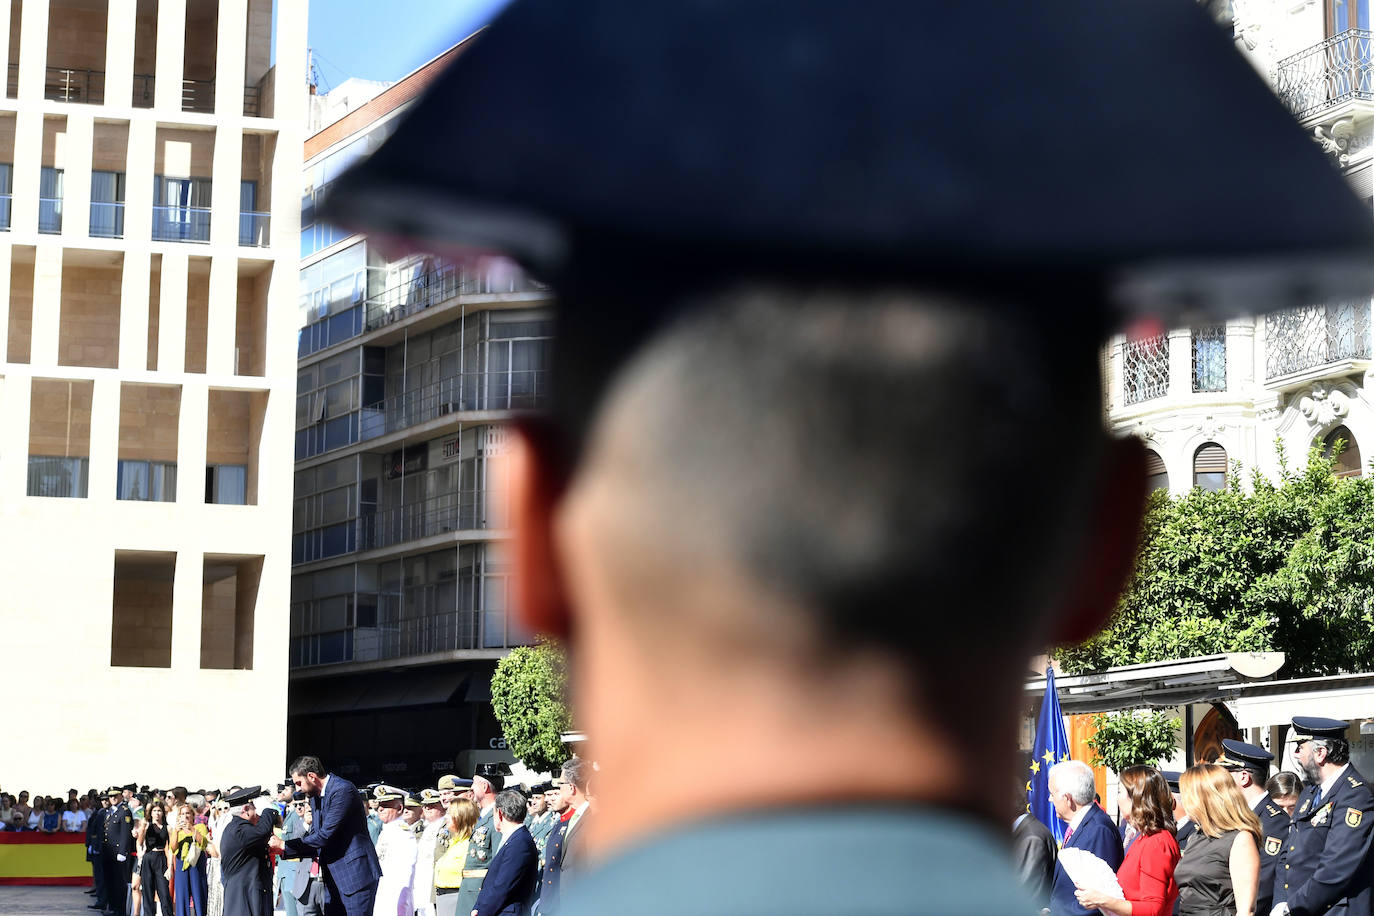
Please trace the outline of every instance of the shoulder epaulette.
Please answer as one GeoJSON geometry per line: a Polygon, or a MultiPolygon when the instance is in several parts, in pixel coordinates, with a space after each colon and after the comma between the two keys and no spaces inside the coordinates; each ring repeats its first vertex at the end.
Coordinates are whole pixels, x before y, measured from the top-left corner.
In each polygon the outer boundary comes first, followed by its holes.
{"type": "Polygon", "coordinates": [[[1272,817],[1277,815],[1281,812],[1277,807],[1271,804],[1266,804],[1266,810],[1268,815],[1272,817]]]}
{"type": "Polygon", "coordinates": [[[1354,779],[1352,776],[1347,775],[1347,778],[1350,783],[1352,787],[1360,787],[1363,783],[1354,779]]]}

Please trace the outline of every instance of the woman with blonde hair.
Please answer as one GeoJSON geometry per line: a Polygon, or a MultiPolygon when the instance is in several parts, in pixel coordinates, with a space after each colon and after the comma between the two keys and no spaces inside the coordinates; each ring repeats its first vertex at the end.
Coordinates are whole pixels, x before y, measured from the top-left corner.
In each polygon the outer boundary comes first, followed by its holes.
{"type": "Polygon", "coordinates": [[[1117,878],[1125,897],[1113,897],[1097,891],[1080,888],[1076,894],[1079,904],[1089,910],[1098,909],[1111,916],[1169,916],[1178,895],[1174,874],[1181,854],[1175,837],[1176,827],[1173,818],[1173,800],[1167,781],[1160,771],[1151,766],[1133,766],[1123,769],[1119,775],[1118,806],[1122,816],[1138,833],[1117,872],[1117,878]]]}
{"type": "Polygon", "coordinates": [[[1189,842],[1176,873],[1180,890],[1179,916],[1253,916],[1260,870],[1259,847],[1262,835],[1260,823],[1227,770],[1215,764],[1198,764],[1186,770],[1180,778],[1180,791],[1184,805],[1197,825],[1197,831],[1189,842]]]}
{"type": "Polygon", "coordinates": [[[450,804],[447,813],[447,822],[449,845],[442,857],[436,860],[434,881],[437,916],[455,916],[463,869],[468,850],[469,842],[480,813],[476,805],[472,801],[458,800],[450,804]]]}

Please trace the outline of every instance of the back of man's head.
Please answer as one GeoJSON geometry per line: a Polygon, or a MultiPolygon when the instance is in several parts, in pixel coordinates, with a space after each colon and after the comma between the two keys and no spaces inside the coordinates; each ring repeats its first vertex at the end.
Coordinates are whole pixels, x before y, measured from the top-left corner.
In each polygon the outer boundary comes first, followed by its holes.
{"type": "Polygon", "coordinates": [[[611,385],[573,484],[606,496],[597,505],[607,581],[629,612],[624,624],[641,642],[670,657],[678,646],[748,647],[755,656],[804,654],[819,662],[856,652],[880,652],[903,672],[914,695],[961,718],[968,705],[933,702],[949,690],[980,697],[991,670],[1021,678],[1024,660],[1047,635],[1046,610],[1067,602],[1070,553],[1081,546],[1104,447],[1100,372],[1091,330],[1043,320],[1031,304],[983,303],[904,291],[764,287],[731,289],[683,308],[681,319],[647,343],[611,385]],[[707,586],[737,592],[751,612],[738,614],[735,602],[702,600],[707,586]],[[981,662],[971,665],[965,650],[976,644],[981,662]]]}
{"type": "Polygon", "coordinates": [[[514,824],[521,824],[525,821],[528,807],[526,799],[522,793],[512,790],[504,790],[496,795],[495,800],[496,810],[500,812],[506,822],[514,824]]]}

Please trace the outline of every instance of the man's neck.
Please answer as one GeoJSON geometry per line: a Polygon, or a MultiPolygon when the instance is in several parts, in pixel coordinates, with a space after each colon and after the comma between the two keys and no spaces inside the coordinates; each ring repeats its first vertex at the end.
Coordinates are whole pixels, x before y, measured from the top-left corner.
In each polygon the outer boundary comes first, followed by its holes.
{"type": "Polygon", "coordinates": [[[1348,762],[1340,765],[1328,764],[1324,764],[1322,768],[1322,780],[1320,788],[1323,798],[1328,795],[1335,782],[1349,765],[1348,762]]]}
{"type": "Polygon", "coordinates": [[[484,799],[479,810],[480,814],[484,816],[494,809],[494,797],[490,798],[484,799]]]}
{"type": "Polygon", "coordinates": [[[1268,798],[1268,794],[1265,789],[1257,785],[1252,784],[1241,789],[1243,796],[1252,809],[1258,805],[1261,799],[1268,798]]]}
{"type": "Polygon", "coordinates": [[[1090,803],[1089,804],[1078,808],[1072,813],[1068,822],[1069,829],[1076,830],[1090,811],[1094,804],[1090,803]]]}

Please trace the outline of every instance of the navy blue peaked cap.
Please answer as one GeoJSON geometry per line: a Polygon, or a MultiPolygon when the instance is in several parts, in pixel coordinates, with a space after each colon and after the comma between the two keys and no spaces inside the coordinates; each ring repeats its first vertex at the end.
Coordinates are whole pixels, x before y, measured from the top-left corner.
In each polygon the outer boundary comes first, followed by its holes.
{"type": "Polygon", "coordinates": [[[1349,724],[1342,720],[1324,717],[1304,717],[1292,717],[1292,736],[1289,740],[1299,742],[1315,738],[1331,738],[1344,739],[1349,724]]]}
{"type": "MultiPolygon", "coordinates": [[[[435,250],[469,247],[508,252],[545,280],[593,292],[611,275],[650,274],[658,291],[677,278],[746,273],[900,278],[1009,292],[1041,279],[1118,292],[1134,305],[1179,302],[1213,311],[1250,311],[1368,290],[1374,222],[1267,86],[1194,0],[1102,4],[1079,0],[963,4],[895,0],[516,0],[442,73],[373,157],[339,179],[321,217],[435,250]]],[[[1063,314],[1091,318],[1106,297],[1054,297],[1063,314]]]]}

